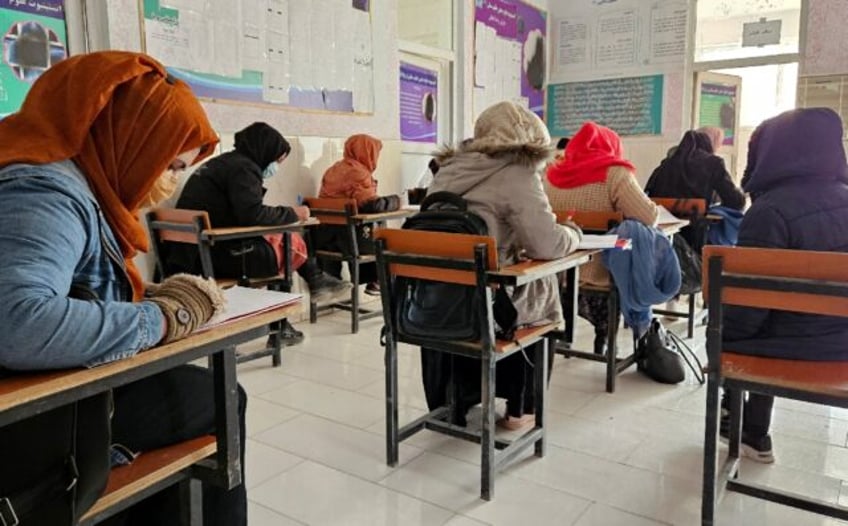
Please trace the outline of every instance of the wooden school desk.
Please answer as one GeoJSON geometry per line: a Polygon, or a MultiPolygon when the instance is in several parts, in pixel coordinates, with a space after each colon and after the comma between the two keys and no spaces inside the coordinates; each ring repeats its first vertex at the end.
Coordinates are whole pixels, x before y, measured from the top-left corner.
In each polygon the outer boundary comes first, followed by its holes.
{"type": "Polygon", "coordinates": [[[239,433],[235,346],[267,334],[271,323],[285,317],[294,315],[301,309],[298,302],[232,321],[172,343],[156,347],[132,357],[89,369],[76,369],[15,375],[0,379],[0,426],[6,426],[56,408],[209,356],[213,365],[214,393],[216,408],[216,437],[200,438],[167,448],[167,463],[153,457],[155,466],[146,466],[144,453],[133,465],[113,469],[106,491],[79,524],[94,524],[164,488],[190,478],[198,478],[230,489],[243,482],[239,454],[239,433]],[[190,454],[178,453],[177,448],[184,445],[192,447],[190,454]],[[136,472],[128,478],[127,470],[136,472]]]}

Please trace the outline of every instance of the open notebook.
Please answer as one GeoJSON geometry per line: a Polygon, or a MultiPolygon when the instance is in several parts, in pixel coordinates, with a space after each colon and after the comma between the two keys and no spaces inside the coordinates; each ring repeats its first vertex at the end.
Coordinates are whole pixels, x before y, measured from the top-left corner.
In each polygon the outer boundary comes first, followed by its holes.
{"type": "Polygon", "coordinates": [[[302,295],[298,294],[281,292],[264,289],[256,289],[236,286],[223,291],[226,302],[225,309],[200,328],[200,330],[206,330],[233,322],[246,316],[260,313],[297,302],[301,300],[302,295]]]}

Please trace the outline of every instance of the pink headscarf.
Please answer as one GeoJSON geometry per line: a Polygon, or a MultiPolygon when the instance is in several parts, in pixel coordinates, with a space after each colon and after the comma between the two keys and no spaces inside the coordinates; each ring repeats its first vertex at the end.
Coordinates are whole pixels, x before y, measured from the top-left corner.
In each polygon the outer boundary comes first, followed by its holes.
{"type": "Polygon", "coordinates": [[[721,147],[723,143],[724,137],[724,133],[723,129],[718,127],[712,126],[706,126],[695,130],[708,136],[713,148],[712,153],[717,152],[721,147]]]}

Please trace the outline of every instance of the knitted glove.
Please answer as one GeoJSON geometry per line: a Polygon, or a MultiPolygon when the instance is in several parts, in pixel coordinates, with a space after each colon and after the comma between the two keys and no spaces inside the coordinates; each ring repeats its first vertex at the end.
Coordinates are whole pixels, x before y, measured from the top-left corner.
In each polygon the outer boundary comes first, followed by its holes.
{"type": "Polygon", "coordinates": [[[223,309],[224,299],[222,292],[213,280],[187,274],[178,274],[168,278],[152,291],[149,301],[157,304],[163,312],[167,322],[167,329],[163,342],[166,343],[186,337],[223,309]]]}

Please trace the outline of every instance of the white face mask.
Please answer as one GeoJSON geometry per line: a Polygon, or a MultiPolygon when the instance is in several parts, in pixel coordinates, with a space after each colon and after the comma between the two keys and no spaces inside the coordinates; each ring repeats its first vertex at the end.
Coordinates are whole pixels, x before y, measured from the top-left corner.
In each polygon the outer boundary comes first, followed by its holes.
{"type": "Polygon", "coordinates": [[[262,177],[264,179],[268,179],[272,177],[277,173],[278,164],[276,161],[270,163],[263,172],[262,177]]]}

